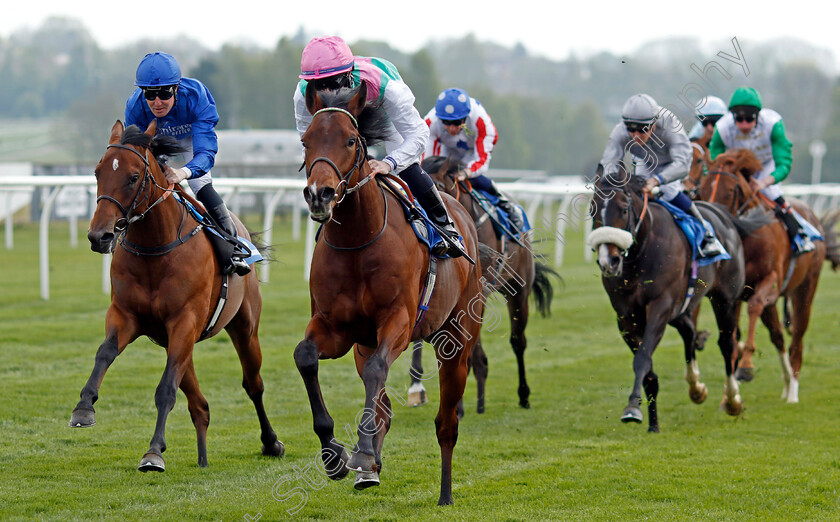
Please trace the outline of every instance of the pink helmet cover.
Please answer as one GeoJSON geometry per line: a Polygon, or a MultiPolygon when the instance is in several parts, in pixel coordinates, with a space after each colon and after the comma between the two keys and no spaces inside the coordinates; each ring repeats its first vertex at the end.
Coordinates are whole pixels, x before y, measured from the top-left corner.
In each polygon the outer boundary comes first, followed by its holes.
{"type": "Polygon", "coordinates": [[[354,57],[347,43],[339,36],[315,37],[307,44],[302,53],[301,64],[301,73],[298,78],[309,80],[317,79],[336,75],[351,70],[354,65],[354,57]]]}

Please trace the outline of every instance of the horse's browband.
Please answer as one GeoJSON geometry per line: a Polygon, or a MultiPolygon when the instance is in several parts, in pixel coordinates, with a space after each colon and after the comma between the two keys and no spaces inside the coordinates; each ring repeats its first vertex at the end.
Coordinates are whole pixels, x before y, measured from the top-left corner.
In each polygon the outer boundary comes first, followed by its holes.
{"type": "Polygon", "coordinates": [[[313,114],[313,118],[319,114],[323,112],[331,112],[329,111],[339,112],[343,113],[350,117],[355,127],[358,128],[358,123],[354,115],[348,111],[342,108],[334,107],[328,107],[320,109],[313,114]]]}

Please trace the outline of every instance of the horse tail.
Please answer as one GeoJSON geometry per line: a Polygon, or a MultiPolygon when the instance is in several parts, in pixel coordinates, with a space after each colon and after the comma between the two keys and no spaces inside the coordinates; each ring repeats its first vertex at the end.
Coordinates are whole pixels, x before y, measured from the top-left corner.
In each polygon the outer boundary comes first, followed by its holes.
{"type": "Polygon", "coordinates": [[[538,310],[543,317],[550,315],[550,308],[554,293],[554,289],[548,276],[555,276],[563,283],[562,276],[553,269],[542,263],[535,261],[535,274],[532,286],[532,293],[538,310]]]}
{"type": "Polygon", "coordinates": [[[268,263],[275,262],[277,259],[274,254],[275,250],[274,246],[266,243],[261,239],[265,231],[261,231],[255,232],[248,229],[251,241],[263,257],[265,262],[268,263]]]}
{"type": "Polygon", "coordinates": [[[835,227],[840,219],[840,207],[826,213],[820,220],[823,230],[826,249],[826,260],[831,263],[833,271],[837,271],[840,266],[840,243],[836,232],[835,227]]]}

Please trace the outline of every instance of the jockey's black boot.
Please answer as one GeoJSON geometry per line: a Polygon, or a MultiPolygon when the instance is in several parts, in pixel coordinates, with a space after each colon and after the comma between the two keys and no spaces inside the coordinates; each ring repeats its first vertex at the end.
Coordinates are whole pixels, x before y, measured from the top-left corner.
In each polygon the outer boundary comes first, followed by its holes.
{"type": "Polygon", "coordinates": [[[510,232],[518,233],[522,231],[524,227],[523,219],[522,221],[518,210],[496,186],[495,182],[491,182],[495,195],[498,199],[498,203],[497,206],[507,213],[511,224],[516,229],[510,232]]]}
{"type": "Polygon", "coordinates": [[[692,201],[690,208],[690,213],[695,218],[704,226],[705,233],[700,246],[700,253],[701,257],[713,257],[723,253],[723,248],[719,241],[715,237],[712,231],[706,227],[704,219],[694,203],[692,201]]]}
{"type": "Polygon", "coordinates": [[[442,244],[437,245],[432,251],[433,254],[440,256],[445,254],[453,258],[463,256],[466,252],[453,223],[449,215],[436,186],[433,185],[423,193],[419,195],[418,199],[421,205],[428,215],[432,222],[436,225],[444,240],[442,244]]]}
{"type": "MultiPolygon", "coordinates": [[[[212,185],[205,185],[196,195],[197,199],[206,207],[209,217],[217,226],[220,232],[234,238],[237,238],[237,230],[228,210],[220,196],[216,192],[212,185]]],[[[228,240],[212,237],[211,243],[222,266],[222,272],[226,274],[235,273],[241,276],[247,275],[251,270],[250,266],[242,259],[241,255],[235,255],[235,245],[228,240]]]]}
{"type": "Polygon", "coordinates": [[[795,257],[814,250],[815,246],[805,230],[800,226],[799,222],[792,212],[789,204],[782,205],[777,205],[775,210],[777,215],[784,224],[789,237],[790,242],[793,247],[793,255],[795,257]],[[797,242],[797,235],[799,239],[797,242]]]}

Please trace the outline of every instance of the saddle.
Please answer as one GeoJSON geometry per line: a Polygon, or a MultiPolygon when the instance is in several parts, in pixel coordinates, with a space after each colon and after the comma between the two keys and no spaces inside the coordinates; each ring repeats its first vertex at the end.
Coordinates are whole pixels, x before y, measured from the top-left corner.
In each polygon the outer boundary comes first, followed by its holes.
{"type": "Polygon", "coordinates": [[[703,257],[699,256],[700,246],[707,229],[714,233],[714,228],[706,221],[700,223],[697,219],[681,210],[675,206],[661,199],[656,199],[652,201],[661,205],[668,210],[675,222],[686,237],[692,247],[692,261],[696,261],[699,266],[704,266],[718,261],[731,259],[729,253],[724,249],[722,253],[718,255],[710,257],[703,257]]]}

